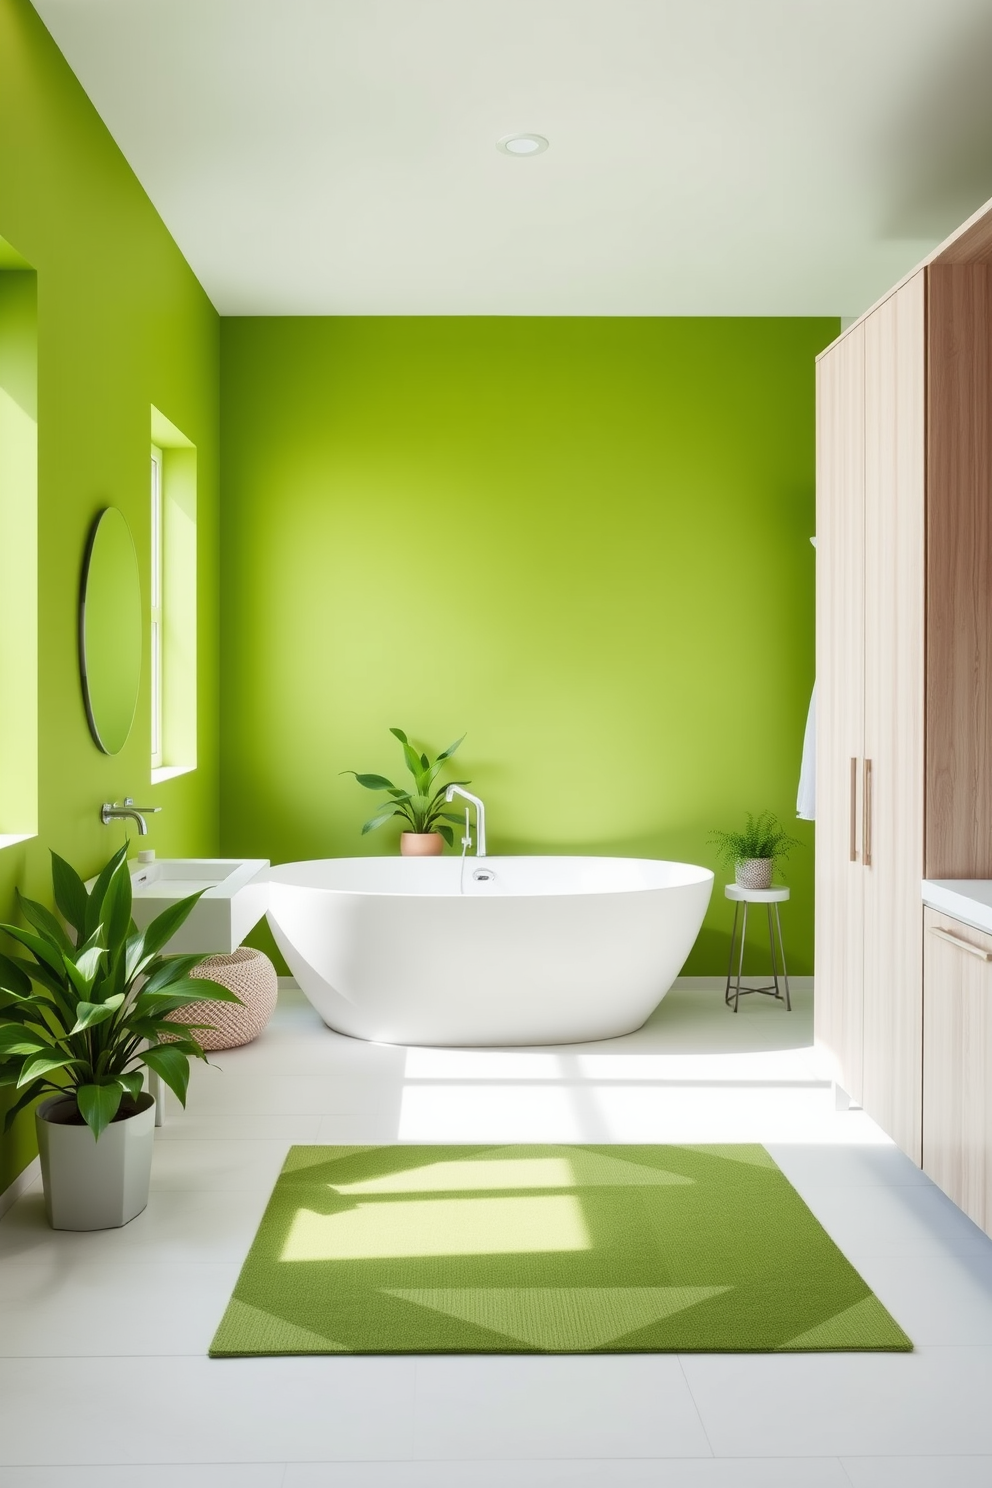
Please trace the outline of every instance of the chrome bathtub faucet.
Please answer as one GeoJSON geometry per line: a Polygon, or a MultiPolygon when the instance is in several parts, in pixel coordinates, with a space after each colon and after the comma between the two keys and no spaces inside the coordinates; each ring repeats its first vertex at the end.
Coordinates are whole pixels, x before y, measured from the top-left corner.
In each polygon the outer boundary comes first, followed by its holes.
{"type": "Polygon", "coordinates": [[[447,789],[445,798],[447,803],[451,803],[456,794],[474,806],[476,813],[476,831],[477,839],[475,856],[480,857],[486,857],[485,808],[481,799],[457,785],[450,785],[447,789]]]}
{"type": "Polygon", "coordinates": [[[148,835],[148,827],[144,816],[162,811],[160,806],[146,806],[138,807],[134,805],[133,798],[127,797],[122,804],[112,803],[104,803],[101,808],[101,821],[104,825],[108,825],[115,820],[132,819],[136,822],[139,835],[148,835]]]}

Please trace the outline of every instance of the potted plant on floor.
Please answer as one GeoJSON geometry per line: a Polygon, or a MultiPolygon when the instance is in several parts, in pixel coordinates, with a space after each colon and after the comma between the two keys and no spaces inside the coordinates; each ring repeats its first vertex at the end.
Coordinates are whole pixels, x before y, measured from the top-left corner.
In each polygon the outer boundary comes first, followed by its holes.
{"type": "Polygon", "coordinates": [[[406,766],[413,778],[413,789],[398,787],[382,775],[347,770],[340,772],[353,774],[360,785],[372,791],[387,791],[389,798],[361,828],[363,835],[375,830],[393,817],[399,817],[408,823],[408,829],[401,832],[400,851],[405,857],[441,854],[443,842],[453,845],[452,823],[461,824],[460,816],[445,809],[445,792],[451,784],[468,785],[469,781],[447,781],[435,787],[435,781],[444,764],[457,750],[465,736],[461,737],[431,760],[426,753],[417,754],[403,729],[391,728],[391,732],[401,743],[406,766]]]}
{"type": "Polygon", "coordinates": [[[161,955],[161,950],[190,913],[199,893],[172,905],[139,933],[132,920],[127,847],[121,848],[106,864],[89,892],[69,864],[52,852],[54,898],[63,922],[42,905],[18,895],[27,929],[5,923],[0,928],[27,954],[0,955],[0,1087],[13,1088],[16,1097],[5,1118],[6,1131],[19,1111],[45,1093],[50,1096],[35,1112],[48,1219],[54,1228],[82,1230],[124,1225],[147,1205],[154,1124],[154,1100],[143,1088],[143,1065],[159,1075],[185,1106],[190,1057],[206,1058],[192,1028],[170,1020],[176,1009],[203,999],[205,989],[217,1001],[240,1001],[228,988],[189,977],[203,955],[161,955]],[[175,1039],[160,1046],[157,1041],[166,1033],[175,1039]]]}
{"type": "Polygon", "coordinates": [[[734,867],[736,885],[749,889],[767,889],[771,887],[774,868],[778,859],[787,857],[791,848],[801,845],[799,840],[787,835],[772,812],[763,810],[757,817],[748,812],[745,826],[742,830],[726,832],[716,831],[709,840],[716,845],[721,860],[734,867]]]}

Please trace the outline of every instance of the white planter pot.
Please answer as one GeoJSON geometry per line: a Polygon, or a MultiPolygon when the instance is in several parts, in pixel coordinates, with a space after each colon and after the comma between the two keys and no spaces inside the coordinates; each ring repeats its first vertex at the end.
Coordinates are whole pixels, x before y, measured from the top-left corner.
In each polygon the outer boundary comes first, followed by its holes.
{"type": "Polygon", "coordinates": [[[138,1097],[136,1113],[110,1124],[97,1141],[87,1125],[69,1124],[65,1118],[76,1109],[73,1097],[56,1096],[42,1103],[36,1110],[36,1126],[48,1221],[53,1228],[78,1231],[121,1227],[143,1211],[148,1201],[154,1133],[154,1099],[145,1091],[138,1097]]]}

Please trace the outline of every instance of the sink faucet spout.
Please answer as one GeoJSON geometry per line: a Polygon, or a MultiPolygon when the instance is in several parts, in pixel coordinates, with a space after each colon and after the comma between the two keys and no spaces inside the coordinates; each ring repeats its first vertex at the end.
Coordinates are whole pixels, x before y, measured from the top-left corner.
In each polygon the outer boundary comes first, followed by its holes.
{"type": "Polygon", "coordinates": [[[145,816],[162,810],[160,806],[140,807],[135,806],[132,798],[126,798],[122,804],[104,802],[101,808],[101,821],[104,825],[108,825],[115,820],[131,819],[137,824],[138,834],[142,836],[148,836],[148,828],[145,816]]]}

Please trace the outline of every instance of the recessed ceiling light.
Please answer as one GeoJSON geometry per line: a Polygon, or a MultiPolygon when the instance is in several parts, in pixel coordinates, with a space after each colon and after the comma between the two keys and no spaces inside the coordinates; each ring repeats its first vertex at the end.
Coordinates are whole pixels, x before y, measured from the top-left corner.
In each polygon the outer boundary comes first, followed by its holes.
{"type": "Polygon", "coordinates": [[[512,134],[500,138],[497,142],[497,148],[504,153],[517,156],[529,156],[542,153],[548,149],[549,143],[545,137],[535,134],[512,134]]]}

